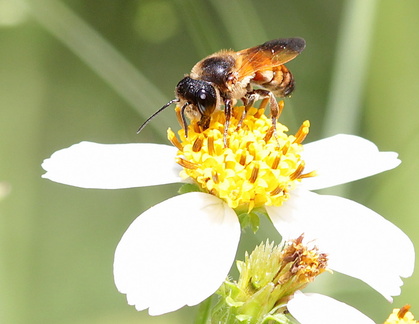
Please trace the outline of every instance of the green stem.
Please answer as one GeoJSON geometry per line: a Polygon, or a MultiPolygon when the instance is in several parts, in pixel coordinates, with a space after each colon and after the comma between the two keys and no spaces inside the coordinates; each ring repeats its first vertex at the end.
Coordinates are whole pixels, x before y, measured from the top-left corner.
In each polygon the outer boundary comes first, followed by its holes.
{"type": "MultiPolygon", "coordinates": [[[[363,92],[368,68],[368,62],[370,58],[370,50],[371,40],[377,3],[376,0],[367,1],[361,0],[347,0],[343,12],[342,22],[338,36],[338,40],[336,54],[327,107],[326,107],[322,138],[340,133],[355,134],[359,131],[362,103],[363,92]]],[[[348,194],[349,185],[321,190],[325,194],[332,194],[344,196],[348,194]]]]}
{"type": "Polygon", "coordinates": [[[207,298],[207,299],[200,303],[198,310],[198,311],[194,324],[206,324],[208,321],[210,314],[211,307],[212,303],[212,296],[211,296],[207,298]]]}
{"type": "Polygon", "coordinates": [[[343,13],[342,22],[338,37],[338,41],[330,91],[323,130],[323,135],[326,136],[334,135],[338,133],[353,133],[358,130],[362,96],[367,72],[372,34],[377,3],[376,0],[367,1],[361,0],[347,0],[343,13]]]}

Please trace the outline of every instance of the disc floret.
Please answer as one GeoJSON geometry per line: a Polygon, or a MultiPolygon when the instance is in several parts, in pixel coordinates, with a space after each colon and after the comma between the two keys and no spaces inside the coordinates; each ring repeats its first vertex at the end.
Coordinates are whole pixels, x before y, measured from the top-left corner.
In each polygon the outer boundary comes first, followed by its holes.
{"type": "Polygon", "coordinates": [[[242,121],[243,107],[235,107],[230,122],[227,141],[227,146],[225,146],[223,137],[225,121],[224,111],[216,111],[212,116],[209,128],[205,130],[201,130],[197,122],[192,122],[188,128],[188,138],[183,130],[178,131],[180,141],[169,128],[168,133],[169,140],[179,149],[177,162],[184,168],[181,174],[183,178],[192,178],[202,191],[212,194],[226,201],[231,208],[249,210],[266,205],[271,206],[280,206],[289,196],[289,192],[305,177],[312,174],[304,174],[304,162],[300,156],[303,149],[301,143],[308,133],[309,122],[305,120],[296,135],[287,135],[288,128],[280,123],[276,123],[276,129],[272,128],[271,120],[266,117],[263,109],[250,108],[242,121]]]}

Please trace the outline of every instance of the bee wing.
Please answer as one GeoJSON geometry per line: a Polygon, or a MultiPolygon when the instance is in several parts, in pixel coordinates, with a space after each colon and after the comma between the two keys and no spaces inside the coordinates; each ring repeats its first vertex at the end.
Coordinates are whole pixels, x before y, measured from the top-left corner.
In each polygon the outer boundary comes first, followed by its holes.
{"type": "Polygon", "coordinates": [[[304,49],[306,44],[304,39],[300,38],[289,38],[285,39],[279,39],[268,41],[261,45],[243,50],[236,53],[239,57],[242,56],[242,60],[240,68],[238,70],[239,80],[243,79],[250,75],[252,75],[256,72],[263,70],[268,70],[273,67],[281,65],[291,60],[301,53],[304,49]]]}

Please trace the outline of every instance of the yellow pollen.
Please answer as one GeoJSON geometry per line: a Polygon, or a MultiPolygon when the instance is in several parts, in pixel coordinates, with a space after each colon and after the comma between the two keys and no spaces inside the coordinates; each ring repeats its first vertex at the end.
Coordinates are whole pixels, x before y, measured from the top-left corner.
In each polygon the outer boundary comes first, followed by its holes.
{"type": "Polygon", "coordinates": [[[301,143],[308,133],[309,125],[308,121],[304,122],[295,136],[286,134],[288,128],[277,122],[275,134],[270,119],[265,116],[264,109],[251,108],[243,115],[243,107],[234,107],[227,136],[227,148],[224,144],[224,133],[225,115],[223,111],[217,111],[212,114],[209,128],[203,131],[196,121],[192,121],[188,128],[188,138],[182,128],[178,133],[178,138],[169,128],[167,137],[178,150],[177,163],[184,168],[181,174],[182,178],[192,178],[202,191],[215,195],[228,203],[231,208],[243,208],[250,211],[254,208],[266,205],[271,206],[280,206],[289,197],[288,192],[292,191],[302,178],[315,175],[310,173],[304,174],[304,161],[300,158],[303,147],[301,143]]]}

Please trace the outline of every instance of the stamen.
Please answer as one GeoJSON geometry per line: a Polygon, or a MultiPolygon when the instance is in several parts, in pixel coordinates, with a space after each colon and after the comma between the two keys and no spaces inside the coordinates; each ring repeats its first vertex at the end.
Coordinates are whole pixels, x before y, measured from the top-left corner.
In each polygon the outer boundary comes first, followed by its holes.
{"type": "MultiPolygon", "coordinates": [[[[257,109],[254,114],[255,119],[256,118],[260,118],[263,114],[264,116],[264,110],[266,109],[262,108],[261,109],[257,109]]],[[[249,111],[250,113],[250,110],[249,111]]]]}
{"type": "Polygon", "coordinates": [[[295,136],[297,138],[294,140],[294,144],[295,143],[301,144],[304,140],[309,132],[310,122],[307,120],[303,122],[303,123],[300,127],[295,136]]]}
{"type": "Polygon", "coordinates": [[[406,305],[402,307],[397,314],[397,316],[399,319],[403,319],[404,317],[411,307],[410,305],[406,305]]]}
{"type": "Polygon", "coordinates": [[[272,137],[275,132],[275,127],[273,126],[272,125],[266,134],[264,138],[264,140],[266,143],[269,142],[269,141],[272,137]]]}
{"type": "Polygon", "coordinates": [[[215,154],[214,138],[211,134],[210,137],[209,135],[207,139],[208,151],[209,155],[214,156],[215,154]]]}
{"type": "Polygon", "coordinates": [[[240,156],[240,158],[239,163],[244,166],[246,162],[246,158],[247,156],[244,151],[240,156]]]}
{"type": "Polygon", "coordinates": [[[296,170],[290,175],[290,179],[293,180],[300,178],[301,175],[304,169],[305,165],[304,161],[303,163],[302,161],[298,166],[296,170]]]}
{"type": "Polygon", "coordinates": [[[277,118],[279,118],[282,113],[284,106],[285,105],[284,100],[280,100],[278,103],[278,111],[277,118]]]}
{"type": "Polygon", "coordinates": [[[289,149],[291,145],[289,142],[286,142],[285,145],[282,146],[282,154],[285,155],[287,154],[289,149]]]}
{"type": "Polygon", "coordinates": [[[258,176],[259,170],[259,165],[255,165],[253,169],[252,170],[251,177],[250,175],[249,182],[253,184],[256,180],[258,176]]]}
{"type": "Polygon", "coordinates": [[[282,192],[284,192],[284,187],[282,186],[277,186],[275,189],[270,192],[271,197],[272,196],[275,196],[281,193],[282,192]]]}
{"type": "Polygon", "coordinates": [[[299,177],[299,179],[314,177],[318,175],[316,171],[312,171],[310,172],[305,174],[301,174],[299,177]]]}
{"type": "Polygon", "coordinates": [[[182,158],[177,158],[177,163],[183,167],[187,169],[193,170],[198,168],[199,167],[198,164],[188,161],[182,158]]]}
{"type": "Polygon", "coordinates": [[[275,170],[276,169],[277,169],[281,160],[281,156],[280,155],[276,155],[272,163],[271,168],[275,170]]]}
{"type": "Polygon", "coordinates": [[[181,144],[176,136],[170,128],[169,128],[167,132],[169,141],[177,148],[178,148],[179,151],[183,151],[183,145],[181,144]]]}
{"type": "Polygon", "coordinates": [[[197,137],[196,140],[195,140],[192,148],[193,152],[199,152],[201,150],[203,142],[203,138],[199,137],[197,137]]]}

